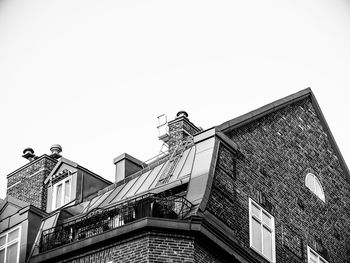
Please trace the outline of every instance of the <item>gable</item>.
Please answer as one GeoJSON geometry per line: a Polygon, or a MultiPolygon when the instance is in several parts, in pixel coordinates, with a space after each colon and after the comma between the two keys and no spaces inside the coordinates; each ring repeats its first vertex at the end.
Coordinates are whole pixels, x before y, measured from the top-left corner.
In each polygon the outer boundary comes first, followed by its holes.
{"type": "Polygon", "coordinates": [[[44,182],[46,184],[50,182],[50,180],[54,180],[56,181],[60,180],[61,176],[63,178],[68,176],[77,172],[77,164],[70,161],[66,159],[62,158],[60,159],[63,159],[59,161],[44,182]]]}
{"type": "MultiPolygon", "coordinates": [[[[261,122],[272,118],[272,122],[276,125],[289,125],[289,123],[278,120],[278,115],[289,110],[292,105],[304,105],[305,101],[309,103],[303,116],[309,119],[313,119],[318,121],[314,128],[319,131],[323,130],[320,135],[321,136],[325,135],[327,143],[330,145],[330,150],[335,154],[335,158],[339,160],[339,164],[345,176],[350,180],[350,173],[343,157],[327,123],[316,99],[310,88],[306,89],[271,103],[238,117],[228,121],[218,126],[217,129],[223,132],[230,137],[234,131],[250,128],[251,130],[254,125],[262,127],[261,122]]],[[[293,119],[295,124],[301,126],[305,124],[305,121],[300,118],[293,119]]],[[[297,108],[294,114],[298,114],[297,108]]],[[[303,129],[299,127],[303,133],[303,129]]]]}

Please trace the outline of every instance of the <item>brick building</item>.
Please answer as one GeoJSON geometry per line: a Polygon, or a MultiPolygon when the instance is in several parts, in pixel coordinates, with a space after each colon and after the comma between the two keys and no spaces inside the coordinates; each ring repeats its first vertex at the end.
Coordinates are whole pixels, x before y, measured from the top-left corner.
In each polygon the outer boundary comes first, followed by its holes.
{"type": "Polygon", "coordinates": [[[0,262],[295,262],[340,263],[350,261],[349,171],[342,157],[314,96],[310,89],[306,89],[212,128],[201,130],[189,120],[186,112],[179,112],[175,119],[168,123],[168,132],[159,137],[168,145],[169,151],[146,163],[124,153],[114,159],[116,173],[114,183],[110,182],[62,156],[59,144],[52,147],[52,154],[36,157],[31,149],[26,149],[24,156],[30,163],[8,175],[8,196],[0,205],[0,262]]]}

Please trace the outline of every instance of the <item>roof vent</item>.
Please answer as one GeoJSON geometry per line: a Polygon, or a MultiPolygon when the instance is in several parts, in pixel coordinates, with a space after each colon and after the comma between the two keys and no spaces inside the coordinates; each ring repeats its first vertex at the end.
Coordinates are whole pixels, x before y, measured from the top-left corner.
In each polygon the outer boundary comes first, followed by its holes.
{"type": "Polygon", "coordinates": [[[32,161],[36,159],[36,157],[34,153],[34,150],[32,148],[28,147],[24,149],[23,152],[22,158],[23,157],[31,162],[32,161]]]}
{"type": "Polygon", "coordinates": [[[62,152],[62,147],[58,144],[53,144],[50,149],[51,153],[52,153],[51,156],[52,157],[56,159],[60,158],[61,157],[62,157],[60,153],[62,152]]]}

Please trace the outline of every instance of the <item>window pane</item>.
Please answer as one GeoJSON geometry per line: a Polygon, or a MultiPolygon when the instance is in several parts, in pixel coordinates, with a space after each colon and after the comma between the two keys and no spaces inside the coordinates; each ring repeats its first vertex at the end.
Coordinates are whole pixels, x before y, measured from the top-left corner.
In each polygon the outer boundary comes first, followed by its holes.
{"type": "Polygon", "coordinates": [[[17,261],[18,244],[18,242],[15,243],[7,248],[6,262],[9,263],[16,263],[17,261]]]}
{"type": "Polygon", "coordinates": [[[261,252],[262,251],[262,247],[261,230],[261,224],[253,218],[252,219],[252,236],[251,234],[252,242],[252,246],[256,249],[261,252]]]}
{"type": "Polygon", "coordinates": [[[8,236],[8,242],[10,242],[14,240],[19,237],[19,229],[16,229],[16,230],[9,233],[8,236]]]}
{"type": "Polygon", "coordinates": [[[259,207],[258,207],[252,202],[251,204],[252,214],[256,216],[257,218],[261,219],[261,211],[259,207]]]}
{"type": "Polygon", "coordinates": [[[272,221],[271,217],[264,212],[262,214],[262,219],[263,223],[270,227],[271,229],[272,225],[272,221]]]}
{"type": "Polygon", "coordinates": [[[313,263],[317,263],[317,255],[315,255],[310,249],[309,253],[310,251],[309,258],[309,262],[313,263]]]}
{"type": "Polygon", "coordinates": [[[5,258],[5,249],[1,250],[0,251],[0,263],[4,263],[5,259],[4,256],[5,258]]]}
{"type": "Polygon", "coordinates": [[[5,235],[1,237],[0,240],[0,246],[4,245],[6,242],[6,235],[5,235]]]}
{"type": "Polygon", "coordinates": [[[61,184],[57,186],[56,191],[56,208],[60,206],[61,206],[62,194],[62,184],[61,184]]]}
{"type": "Polygon", "coordinates": [[[70,190],[71,192],[70,186],[70,182],[72,181],[68,180],[65,182],[65,191],[64,202],[65,204],[69,202],[70,200],[70,190]]]}
{"type": "Polygon", "coordinates": [[[314,184],[315,186],[314,179],[314,175],[310,174],[307,174],[306,178],[306,182],[305,183],[308,188],[314,192],[315,192],[315,188],[314,184]]]}
{"type": "Polygon", "coordinates": [[[270,260],[272,260],[272,233],[267,228],[263,227],[263,255],[267,257],[270,260]]]}
{"type": "Polygon", "coordinates": [[[321,188],[321,187],[317,181],[316,182],[316,186],[315,184],[316,188],[316,194],[320,199],[324,201],[325,200],[323,192],[321,188]]]}

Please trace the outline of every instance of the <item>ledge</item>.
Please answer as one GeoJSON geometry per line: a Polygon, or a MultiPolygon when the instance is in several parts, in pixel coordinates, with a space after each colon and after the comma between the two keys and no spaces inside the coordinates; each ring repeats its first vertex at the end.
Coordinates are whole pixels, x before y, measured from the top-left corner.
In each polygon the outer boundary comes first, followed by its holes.
{"type": "Polygon", "coordinates": [[[258,261],[246,252],[244,248],[241,247],[235,239],[233,230],[231,229],[220,221],[213,215],[211,213],[205,212],[204,217],[194,216],[187,220],[179,220],[156,218],[144,218],[114,229],[89,238],[68,244],[58,248],[47,251],[31,257],[28,262],[51,262],[59,259],[63,255],[71,256],[72,255],[79,255],[79,253],[86,253],[86,249],[90,251],[102,244],[112,243],[116,241],[121,241],[125,238],[127,234],[135,236],[143,230],[165,230],[166,232],[175,231],[183,233],[189,236],[193,236],[203,240],[207,243],[214,245],[213,249],[218,249],[221,251],[225,251],[230,260],[236,259],[244,263],[258,263],[258,261]]]}

